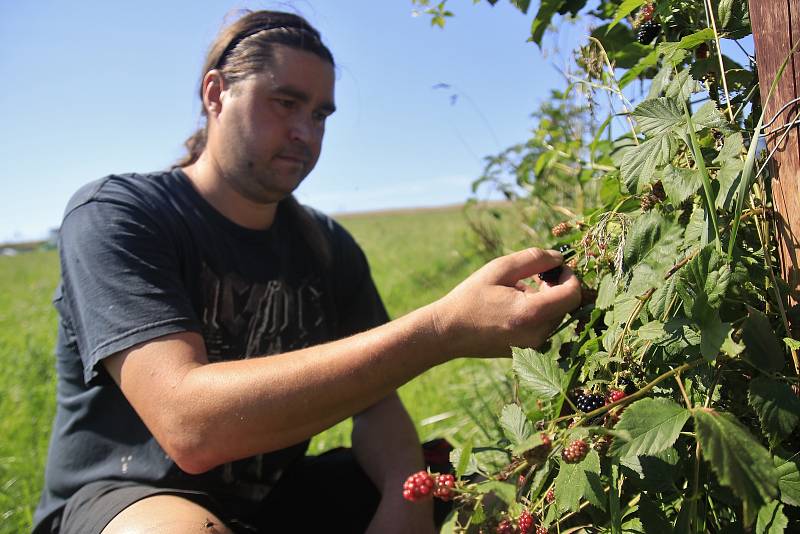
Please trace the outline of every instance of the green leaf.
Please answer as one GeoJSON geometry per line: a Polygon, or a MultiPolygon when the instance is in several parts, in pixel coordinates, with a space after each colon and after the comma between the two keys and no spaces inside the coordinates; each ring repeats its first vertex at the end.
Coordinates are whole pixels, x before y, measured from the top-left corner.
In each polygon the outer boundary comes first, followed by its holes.
{"type": "Polygon", "coordinates": [[[758,416],[764,433],[770,437],[770,441],[774,445],[778,443],[792,432],[800,420],[800,400],[793,392],[790,386],[783,382],[779,382],[761,375],[750,382],[748,397],[749,402],[758,416]]]}
{"type": "Polygon", "coordinates": [[[759,311],[748,306],[748,316],[743,325],[742,339],[746,348],[743,358],[756,368],[764,372],[779,371],[783,369],[785,363],[784,358],[784,352],[767,317],[759,311]]]}
{"type": "Polygon", "coordinates": [[[495,480],[488,480],[477,485],[476,490],[482,494],[492,493],[502,500],[506,505],[510,505],[516,501],[516,490],[515,485],[495,480]]]}
{"type": "Polygon", "coordinates": [[[624,0],[618,7],[613,20],[609,26],[609,29],[613,28],[621,20],[628,15],[637,8],[645,4],[649,0],[624,0]]]}
{"type": "Polygon", "coordinates": [[[558,475],[555,480],[555,486],[556,506],[558,510],[563,511],[569,510],[574,511],[578,509],[580,500],[593,491],[590,480],[591,475],[599,476],[600,472],[599,454],[592,449],[581,462],[575,463],[561,462],[558,475]]]}
{"type": "Polygon", "coordinates": [[[639,328],[636,332],[637,338],[644,340],[656,340],[665,336],[666,332],[664,328],[664,323],[660,321],[650,321],[639,328]]]}
{"type": "Polygon", "coordinates": [[[612,443],[610,453],[621,458],[632,456],[653,455],[668,448],[674,443],[690,414],[686,409],[669,400],[661,398],[656,399],[646,398],[635,402],[626,408],[615,428],[620,431],[627,431],[631,438],[627,440],[615,439],[612,443]]]}
{"type": "Polygon", "coordinates": [[[632,224],[625,239],[625,244],[623,252],[623,264],[626,271],[632,270],[651,250],[662,234],[664,219],[656,210],[641,214],[632,224]]]}
{"type": "Polygon", "coordinates": [[[718,16],[719,20],[720,28],[725,28],[730,22],[732,16],[733,8],[733,4],[734,0],[720,0],[718,8],[718,16]]]}
{"type": "Polygon", "coordinates": [[[704,29],[682,38],[678,44],[678,48],[686,50],[692,49],[707,41],[714,39],[714,31],[710,28],[706,28],[704,29]]]}
{"type": "Polygon", "coordinates": [[[534,42],[541,47],[541,41],[545,31],[550,24],[552,18],[564,2],[564,0],[541,0],[539,9],[532,23],[530,40],[534,42]]]}
{"type": "Polygon", "coordinates": [[[521,407],[516,404],[510,404],[503,407],[500,419],[500,423],[503,429],[505,436],[515,445],[525,441],[531,434],[532,426],[521,407]]]}
{"type": "Polygon", "coordinates": [[[701,353],[706,360],[715,361],[723,345],[730,335],[732,331],[730,323],[722,322],[717,317],[709,321],[704,323],[701,328],[701,353]]]}
{"type": "Polygon", "coordinates": [[[688,99],[693,93],[698,92],[699,88],[698,84],[691,75],[689,69],[684,69],[676,75],[666,88],[666,97],[673,99],[688,99]]]}
{"type": "Polygon", "coordinates": [[[607,273],[601,280],[595,305],[599,309],[607,309],[613,304],[616,293],[617,285],[613,275],[607,273]]]}
{"type": "Polygon", "coordinates": [[[800,506],[800,463],[796,457],[792,459],[786,459],[776,455],[773,459],[777,474],[781,501],[792,506],[800,506]]]}
{"type": "Polygon", "coordinates": [[[788,520],[783,512],[783,506],[778,500],[773,500],[762,506],[758,513],[756,525],[755,534],[778,534],[783,533],[788,525],[788,520]]]}
{"type": "Polygon", "coordinates": [[[677,290],[683,300],[684,310],[687,316],[700,326],[707,325],[715,325],[718,319],[717,311],[727,290],[728,283],[730,279],[730,268],[724,261],[713,245],[708,245],[701,250],[678,274],[677,290]]]}
{"type": "Polygon", "coordinates": [[[636,120],[641,132],[648,137],[654,137],[668,132],[677,126],[682,125],[685,121],[683,113],[678,106],[677,102],[672,98],[660,97],[642,102],[631,114],[636,120]]]}
{"type": "Polygon", "coordinates": [[[468,441],[463,448],[456,448],[450,452],[450,461],[452,465],[456,466],[455,478],[460,478],[463,476],[473,474],[479,472],[477,461],[472,452],[473,446],[471,441],[468,441]]]}
{"type": "Polygon", "coordinates": [[[634,66],[627,70],[620,80],[619,85],[620,89],[624,88],[631,82],[637,79],[640,74],[649,68],[658,64],[659,54],[658,50],[653,50],[652,52],[638,61],[634,66]]]}
{"type": "Polygon", "coordinates": [[[796,350],[800,350],[800,341],[788,337],[784,337],[783,340],[785,344],[789,349],[796,350]]]}
{"type": "Polygon", "coordinates": [[[730,126],[727,120],[718,109],[714,101],[708,101],[692,115],[692,121],[695,127],[695,132],[705,128],[716,128],[725,131],[730,131],[730,126]]]}
{"type": "Polygon", "coordinates": [[[716,178],[719,188],[717,194],[715,203],[717,207],[727,210],[732,210],[734,199],[738,188],[740,175],[744,165],[740,155],[743,148],[743,139],[741,133],[735,133],[726,138],[723,147],[718,155],[712,162],[720,167],[717,173],[716,178]]]}
{"type": "Polygon", "coordinates": [[[702,177],[698,169],[691,169],[676,167],[668,164],[664,169],[662,179],[662,183],[666,194],[670,201],[676,206],[697,192],[702,186],[702,177]]]}
{"type": "Polygon", "coordinates": [[[512,347],[513,361],[512,367],[522,384],[527,386],[541,398],[549,399],[562,393],[566,375],[559,367],[556,361],[551,357],[531,349],[523,349],[512,347]]]}
{"type": "Polygon", "coordinates": [[[735,495],[745,503],[746,507],[755,510],[764,502],[777,496],[778,478],[769,453],[733,415],[702,408],[693,411],[695,430],[704,458],[708,461],[721,484],[730,487],[735,495]]]}
{"type": "Polygon", "coordinates": [[[632,192],[639,192],[641,186],[651,182],[656,169],[671,161],[676,154],[678,145],[675,137],[670,132],[647,140],[637,147],[627,152],[621,161],[620,174],[628,190],[632,192]]]}

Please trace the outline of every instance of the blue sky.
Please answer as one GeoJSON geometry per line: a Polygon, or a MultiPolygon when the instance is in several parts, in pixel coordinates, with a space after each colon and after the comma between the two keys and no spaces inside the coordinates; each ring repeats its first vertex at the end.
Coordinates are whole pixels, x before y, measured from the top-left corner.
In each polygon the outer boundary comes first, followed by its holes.
{"type": "MultiPolygon", "coordinates": [[[[494,6],[454,0],[449,3],[457,13],[444,30],[431,27],[428,16],[413,17],[411,0],[307,0],[294,2],[156,1],[49,1],[0,3],[0,63],[6,82],[0,97],[3,127],[0,131],[0,241],[40,238],[59,223],[66,202],[78,186],[107,174],[164,169],[182,154],[182,143],[198,124],[200,105],[196,90],[204,53],[228,14],[240,8],[283,8],[303,14],[319,29],[338,62],[336,96],[338,111],[329,123],[320,163],[296,193],[302,201],[331,213],[463,202],[469,195],[470,182],[480,174],[483,157],[524,139],[532,124],[529,114],[551,89],[563,85],[555,68],[557,55],[545,58],[536,46],[526,42],[535,5],[526,17],[503,1],[494,6]],[[451,84],[452,90],[432,89],[438,83],[451,84]],[[454,91],[460,96],[454,106],[449,101],[454,91]]],[[[566,55],[581,29],[549,39],[551,50],[560,45],[566,55]]]]}

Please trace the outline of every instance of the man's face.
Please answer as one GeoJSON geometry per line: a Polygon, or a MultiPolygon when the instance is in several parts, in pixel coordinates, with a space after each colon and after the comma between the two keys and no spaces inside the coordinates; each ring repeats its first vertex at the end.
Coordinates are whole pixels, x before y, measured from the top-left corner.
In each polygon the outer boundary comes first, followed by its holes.
{"type": "Polygon", "coordinates": [[[220,96],[222,107],[215,124],[219,148],[215,157],[225,182],[251,201],[262,203],[276,202],[290,194],[314,167],[320,154],[326,119],[334,110],[334,70],[331,64],[311,53],[278,45],[273,63],[262,72],[229,86],[220,96]]]}

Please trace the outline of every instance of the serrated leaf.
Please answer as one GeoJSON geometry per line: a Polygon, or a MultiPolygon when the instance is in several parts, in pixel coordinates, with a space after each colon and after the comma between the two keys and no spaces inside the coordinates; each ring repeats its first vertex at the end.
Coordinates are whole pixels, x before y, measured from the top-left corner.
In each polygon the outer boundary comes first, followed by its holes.
{"type": "Polygon", "coordinates": [[[788,520],[783,512],[783,506],[778,500],[773,500],[762,506],[758,513],[756,524],[755,534],[779,534],[783,533],[788,525],[788,520]]]}
{"type": "Polygon", "coordinates": [[[561,462],[558,475],[555,481],[556,508],[561,511],[569,510],[573,511],[577,510],[581,499],[592,490],[589,480],[589,474],[600,475],[600,463],[598,453],[592,449],[581,462],[575,463],[561,462]]]}
{"type": "Polygon", "coordinates": [[[504,406],[501,413],[500,422],[505,435],[515,446],[524,441],[531,436],[532,426],[521,407],[515,403],[504,406]]]}
{"type": "Polygon", "coordinates": [[[676,167],[668,164],[664,169],[661,180],[666,194],[670,201],[676,206],[680,204],[699,190],[702,186],[702,176],[698,169],[691,169],[676,167]]]}
{"type": "Polygon", "coordinates": [[[666,133],[647,140],[634,149],[627,152],[621,161],[620,174],[628,190],[632,192],[638,192],[642,184],[646,184],[651,182],[656,169],[671,161],[677,151],[677,141],[671,133],[666,133]]]}
{"type": "Polygon", "coordinates": [[[691,414],[684,408],[669,400],[661,398],[656,399],[646,398],[635,402],[626,408],[615,428],[621,431],[627,431],[631,438],[627,440],[614,439],[609,453],[623,459],[630,456],[652,455],[671,447],[691,414]]]}
{"type": "Polygon", "coordinates": [[[755,510],[764,502],[777,496],[778,480],[777,473],[768,452],[732,414],[702,408],[694,410],[695,431],[704,457],[716,474],[720,483],[731,488],[734,494],[745,503],[746,507],[755,510]]]}
{"type": "Polygon", "coordinates": [[[698,92],[699,88],[697,83],[691,75],[689,69],[684,69],[676,75],[674,79],[667,85],[665,96],[671,99],[688,99],[693,93],[698,92]]]}
{"type": "Polygon", "coordinates": [[[667,313],[667,309],[671,304],[673,299],[677,293],[675,288],[677,280],[676,276],[672,276],[661,285],[652,296],[648,305],[648,309],[651,315],[660,319],[664,319],[667,313]]]}
{"type": "Polygon", "coordinates": [[[748,316],[743,325],[742,340],[746,348],[743,358],[756,368],[764,372],[779,371],[784,368],[784,351],[779,343],[768,319],[764,314],[757,310],[748,306],[748,316]]]}
{"type": "Polygon", "coordinates": [[[684,115],[674,98],[659,97],[651,100],[646,100],[636,107],[632,114],[638,124],[640,131],[648,137],[655,137],[666,133],[685,122],[684,115]]]}
{"type": "Polygon", "coordinates": [[[678,48],[687,50],[692,49],[707,41],[714,39],[714,31],[710,28],[706,28],[682,38],[678,44],[678,48]]]}
{"type": "Polygon", "coordinates": [[[625,240],[625,246],[623,252],[623,263],[625,270],[630,271],[647,255],[661,236],[663,228],[664,218],[656,211],[651,211],[641,215],[634,221],[629,230],[625,240]]]}
{"type": "Polygon", "coordinates": [[[649,0],[624,0],[618,7],[613,19],[609,26],[609,30],[615,26],[621,20],[628,15],[637,8],[644,4],[649,0]]]}
{"type": "Polygon", "coordinates": [[[617,284],[612,274],[606,274],[601,280],[595,305],[599,309],[607,309],[613,304],[616,294],[617,284]]]}
{"type": "Polygon", "coordinates": [[[719,17],[720,28],[725,28],[730,22],[732,14],[732,10],[733,0],[720,0],[718,8],[718,19],[719,17]]]}
{"type": "Polygon", "coordinates": [[[701,328],[701,353],[703,357],[710,361],[715,361],[724,343],[729,337],[732,331],[731,324],[720,321],[717,317],[712,320],[705,322],[701,328]]]}
{"type": "Polygon", "coordinates": [[[638,338],[645,340],[656,340],[665,336],[666,332],[664,328],[664,323],[660,321],[650,321],[639,328],[636,332],[638,338]]]}
{"type": "Polygon", "coordinates": [[[715,324],[718,319],[717,311],[727,290],[728,283],[730,279],[730,268],[724,261],[713,245],[708,245],[701,250],[678,274],[677,290],[683,300],[685,314],[698,325],[715,324]]]}
{"type": "Polygon", "coordinates": [[[532,349],[524,349],[512,347],[513,360],[512,369],[519,379],[521,383],[528,387],[533,392],[542,398],[549,399],[562,393],[566,375],[559,367],[557,363],[551,356],[540,353],[532,349]]]}
{"type": "Polygon", "coordinates": [[[748,394],[748,401],[758,416],[764,433],[770,438],[770,442],[774,445],[778,443],[792,432],[800,420],[800,401],[789,386],[785,383],[776,381],[764,376],[753,379],[750,383],[748,394]]]}
{"type": "Polygon", "coordinates": [[[639,504],[639,515],[642,525],[642,531],[651,534],[670,534],[669,522],[658,504],[649,498],[647,494],[642,494],[639,504]]]}
{"type": "Polygon", "coordinates": [[[730,131],[730,126],[728,122],[716,106],[713,101],[708,101],[695,112],[692,116],[692,121],[695,127],[695,132],[705,128],[716,128],[725,131],[730,131]]]}
{"type": "Polygon", "coordinates": [[[676,469],[679,459],[678,453],[674,447],[669,447],[663,451],[653,456],[630,456],[620,459],[620,465],[634,472],[629,475],[632,483],[643,490],[653,492],[671,492],[676,489],[675,478],[681,472],[676,469]]]}
{"type": "Polygon", "coordinates": [[[792,506],[800,506],[800,462],[796,457],[792,459],[786,459],[776,455],[773,459],[778,477],[778,482],[781,501],[792,506]]]}
{"type": "Polygon", "coordinates": [[[736,133],[727,137],[719,154],[712,162],[720,168],[716,175],[716,180],[718,184],[718,189],[716,197],[715,206],[728,210],[732,208],[734,200],[738,187],[740,175],[744,165],[740,155],[743,149],[743,141],[741,133],[736,133]]]}

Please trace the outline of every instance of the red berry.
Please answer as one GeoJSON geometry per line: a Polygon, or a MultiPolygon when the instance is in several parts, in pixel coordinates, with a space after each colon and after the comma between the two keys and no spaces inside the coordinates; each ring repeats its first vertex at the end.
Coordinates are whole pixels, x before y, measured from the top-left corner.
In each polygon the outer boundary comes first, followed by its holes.
{"type": "Polygon", "coordinates": [[[526,479],[525,475],[521,474],[520,474],[517,481],[517,485],[518,487],[522,487],[525,483],[526,479]]]}
{"type": "Polygon", "coordinates": [[[620,400],[624,398],[626,395],[624,391],[615,389],[611,389],[613,390],[608,391],[606,395],[606,405],[611,404],[620,400]]]}
{"type": "Polygon", "coordinates": [[[407,500],[414,502],[427,498],[432,494],[434,487],[434,480],[430,473],[426,471],[420,471],[409,476],[406,480],[403,486],[403,497],[407,500]]]}
{"type": "Polygon", "coordinates": [[[538,526],[536,530],[536,534],[548,534],[548,530],[546,527],[542,526],[538,526]]]}
{"type": "Polygon", "coordinates": [[[453,494],[452,490],[455,486],[455,477],[451,474],[441,474],[436,477],[435,484],[435,488],[433,492],[433,496],[447,502],[452,498],[453,494]]]}
{"type": "Polygon", "coordinates": [[[529,511],[526,509],[521,512],[521,513],[517,520],[517,528],[520,534],[528,534],[532,531],[533,527],[533,518],[529,511]]]}
{"type": "Polygon", "coordinates": [[[545,498],[548,503],[552,503],[555,499],[554,491],[552,487],[550,488],[549,488],[546,494],[545,498]]]}
{"type": "Polygon", "coordinates": [[[568,446],[563,449],[562,454],[562,459],[568,463],[577,463],[584,459],[589,449],[588,444],[583,440],[579,439],[574,441],[568,446]]]}
{"type": "Polygon", "coordinates": [[[499,523],[496,528],[496,534],[514,534],[514,527],[511,521],[507,519],[505,519],[499,523]]]}

